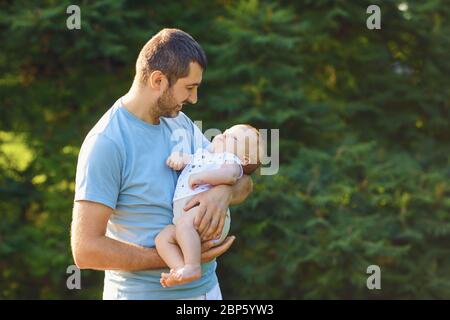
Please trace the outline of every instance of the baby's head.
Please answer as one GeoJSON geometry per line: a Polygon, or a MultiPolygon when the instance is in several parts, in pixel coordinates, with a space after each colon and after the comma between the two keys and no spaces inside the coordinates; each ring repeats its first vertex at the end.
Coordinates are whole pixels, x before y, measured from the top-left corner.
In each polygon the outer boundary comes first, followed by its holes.
{"type": "Polygon", "coordinates": [[[262,144],[260,140],[260,135],[258,130],[251,126],[246,124],[238,124],[224,131],[224,133],[215,136],[212,142],[214,148],[214,152],[227,152],[235,154],[241,161],[244,173],[249,174],[253,173],[260,165],[260,161],[262,153],[262,144]]]}

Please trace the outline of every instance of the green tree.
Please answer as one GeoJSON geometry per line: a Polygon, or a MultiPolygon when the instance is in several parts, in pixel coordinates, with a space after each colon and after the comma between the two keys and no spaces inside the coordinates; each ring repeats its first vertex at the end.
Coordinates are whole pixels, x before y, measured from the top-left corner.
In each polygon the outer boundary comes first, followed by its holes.
{"type": "Polygon", "coordinates": [[[449,30],[450,3],[443,1],[384,1],[379,3],[382,16],[381,30],[368,30],[366,9],[372,1],[355,2],[319,0],[294,1],[186,1],[145,3],[132,1],[80,1],[82,30],[66,30],[68,1],[56,2],[48,0],[35,3],[20,1],[0,3],[0,188],[0,298],[97,299],[101,297],[103,272],[82,270],[82,291],[66,289],[67,267],[73,263],[70,250],[69,235],[77,155],[85,135],[107,109],[131,84],[136,56],[143,44],[162,27],[178,27],[192,34],[206,50],[210,64],[205,74],[198,104],[185,110],[193,120],[203,120],[203,130],[212,127],[223,129],[237,123],[249,123],[259,128],[280,130],[280,170],[275,176],[255,176],[255,192],[245,203],[232,209],[232,232],[238,238],[230,251],[220,258],[218,273],[225,298],[271,298],[298,299],[321,298],[450,298],[449,252],[450,226],[449,155],[449,30]],[[373,264],[381,266],[381,290],[366,289],[367,267],[373,264]]]}

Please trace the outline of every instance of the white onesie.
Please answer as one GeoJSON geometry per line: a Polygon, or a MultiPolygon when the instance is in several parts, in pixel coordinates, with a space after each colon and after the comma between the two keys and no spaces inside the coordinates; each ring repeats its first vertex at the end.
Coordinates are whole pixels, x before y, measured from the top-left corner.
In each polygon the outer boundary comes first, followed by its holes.
{"type": "Polygon", "coordinates": [[[179,176],[176,187],[173,200],[174,201],[206,191],[212,188],[212,186],[208,184],[203,184],[198,186],[193,190],[190,188],[188,183],[190,175],[200,172],[218,169],[225,163],[235,163],[240,165],[241,173],[239,177],[240,179],[242,177],[243,173],[242,165],[240,160],[236,155],[227,152],[223,153],[212,153],[205,149],[200,148],[191,156],[191,160],[179,176]]]}

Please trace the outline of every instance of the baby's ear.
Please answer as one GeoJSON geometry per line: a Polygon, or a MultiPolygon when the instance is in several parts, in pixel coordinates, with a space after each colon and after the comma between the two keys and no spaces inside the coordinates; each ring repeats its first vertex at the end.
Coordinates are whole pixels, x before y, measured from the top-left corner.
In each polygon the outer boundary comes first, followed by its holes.
{"type": "Polygon", "coordinates": [[[242,166],[245,166],[249,164],[250,160],[250,159],[248,155],[244,155],[243,159],[242,160],[242,166]]]}

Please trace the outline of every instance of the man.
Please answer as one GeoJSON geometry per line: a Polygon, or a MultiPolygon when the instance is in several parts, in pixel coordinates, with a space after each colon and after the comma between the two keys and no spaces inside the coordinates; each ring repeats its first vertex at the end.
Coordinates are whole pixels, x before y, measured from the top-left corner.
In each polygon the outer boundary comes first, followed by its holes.
{"type": "Polygon", "coordinates": [[[167,267],[155,250],[155,237],[172,219],[172,198],[178,175],[164,163],[176,144],[173,133],[181,130],[186,134],[183,143],[193,152],[200,147],[206,147],[209,142],[187,116],[180,111],[185,103],[197,103],[197,91],[207,64],[206,57],[200,45],[187,33],[176,29],[163,29],[145,44],[139,55],[136,65],[136,73],[131,89],[110,108],[88,134],[80,151],[77,168],[75,200],[73,215],[71,245],[75,262],[80,269],[105,270],[103,299],[222,299],[215,271],[216,265],[215,258],[228,250],[234,240],[233,235],[218,247],[214,247],[214,239],[221,233],[228,205],[242,202],[251,192],[253,181],[246,175],[233,186],[217,186],[206,192],[200,194],[186,205],[185,211],[197,205],[200,210],[195,222],[202,240],[202,279],[179,287],[163,288],[160,283],[161,272],[167,272],[167,267]]]}

